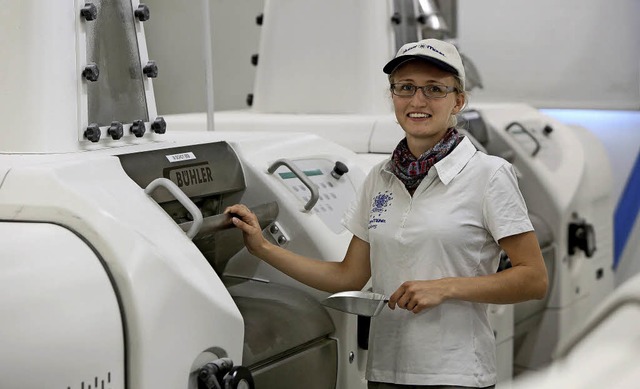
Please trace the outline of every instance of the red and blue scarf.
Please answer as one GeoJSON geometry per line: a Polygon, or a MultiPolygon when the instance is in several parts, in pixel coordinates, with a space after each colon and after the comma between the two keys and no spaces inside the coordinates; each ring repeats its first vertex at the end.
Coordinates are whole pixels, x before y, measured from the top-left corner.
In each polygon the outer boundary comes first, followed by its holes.
{"type": "Polygon", "coordinates": [[[402,139],[393,152],[391,159],[391,170],[403,183],[409,191],[415,190],[426,175],[431,167],[446,156],[461,142],[464,137],[455,128],[451,127],[447,131],[444,137],[430,149],[417,158],[409,150],[406,138],[402,139]]]}

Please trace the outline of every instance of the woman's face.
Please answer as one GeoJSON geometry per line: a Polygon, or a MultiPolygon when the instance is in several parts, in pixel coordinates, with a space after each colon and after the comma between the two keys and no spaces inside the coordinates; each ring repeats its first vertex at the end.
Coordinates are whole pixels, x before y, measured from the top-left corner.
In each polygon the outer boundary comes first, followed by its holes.
{"type": "MultiPolygon", "coordinates": [[[[464,96],[454,91],[441,98],[427,98],[419,88],[413,96],[407,97],[392,95],[396,118],[405,132],[410,149],[416,157],[433,147],[445,134],[449,126],[451,115],[459,112],[464,104],[464,96]]],[[[392,83],[410,84],[415,86],[438,85],[446,87],[455,86],[455,78],[452,74],[442,70],[427,62],[419,60],[411,60],[397,68],[392,75],[392,83]]]]}

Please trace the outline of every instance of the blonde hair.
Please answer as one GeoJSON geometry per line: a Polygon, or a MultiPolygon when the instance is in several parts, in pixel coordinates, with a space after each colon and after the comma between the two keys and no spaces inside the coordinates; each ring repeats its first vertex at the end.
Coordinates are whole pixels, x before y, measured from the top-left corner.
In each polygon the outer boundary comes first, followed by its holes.
{"type": "MultiPolygon", "coordinates": [[[[468,100],[468,93],[462,87],[463,84],[461,78],[457,75],[454,74],[454,86],[456,89],[456,93],[460,94],[464,98],[464,102],[463,106],[458,113],[462,112],[466,108],[468,100]]],[[[449,119],[448,126],[449,128],[457,126],[458,122],[458,118],[457,114],[452,114],[449,119]]]]}

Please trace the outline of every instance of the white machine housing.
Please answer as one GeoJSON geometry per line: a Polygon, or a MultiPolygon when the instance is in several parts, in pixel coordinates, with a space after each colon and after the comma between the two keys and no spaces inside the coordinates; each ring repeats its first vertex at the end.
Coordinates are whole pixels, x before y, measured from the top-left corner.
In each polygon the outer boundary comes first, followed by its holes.
{"type": "MultiPolygon", "coordinates": [[[[279,227],[288,247],[321,258],[341,259],[340,249],[350,237],[345,231],[337,231],[333,219],[320,216],[331,211],[304,210],[304,203],[280,175],[267,173],[267,169],[276,159],[287,158],[305,169],[305,163],[322,170],[327,181],[330,171],[325,162],[338,158],[354,170],[333,185],[337,190],[321,189],[323,208],[332,202],[332,194],[353,198],[364,176],[355,166],[352,152],[312,135],[230,134],[200,132],[195,136],[184,133],[173,136],[167,134],[164,142],[79,153],[32,155],[0,155],[4,169],[0,197],[0,225],[5,234],[0,252],[4,267],[2,289],[7,299],[0,305],[5,317],[11,317],[3,329],[2,383],[35,388],[42,385],[78,387],[83,383],[106,382],[111,388],[172,386],[194,388],[198,370],[206,361],[226,356],[235,361],[243,361],[243,319],[226,287],[203,255],[168,214],[124,171],[117,155],[160,151],[172,156],[174,148],[232,140],[232,145],[242,162],[248,191],[238,200],[251,206],[274,199],[280,204],[279,227]],[[39,366],[40,375],[28,374],[34,365],[39,366]]],[[[358,350],[356,317],[332,311],[335,330],[330,336],[336,340],[340,367],[326,378],[342,388],[364,385],[363,371],[366,354],[358,350]]],[[[242,251],[230,263],[224,276],[295,286],[320,300],[328,295],[302,286],[242,251]]],[[[287,376],[294,388],[298,380],[287,376]]]]}
{"type": "Polygon", "coordinates": [[[4,322],[0,331],[0,387],[131,388],[200,388],[204,367],[225,368],[215,378],[226,388],[248,388],[250,374],[259,388],[364,388],[365,352],[357,347],[357,317],[327,310],[318,303],[326,294],[307,288],[258,261],[235,243],[241,240],[240,231],[226,231],[214,247],[228,257],[222,269],[216,269],[209,254],[193,243],[211,220],[222,217],[224,207],[238,200],[251,206],[274,200],[279,206],[278,216],[264,233],[276,243],[324,260],[340,260],[350,237],[336,222],[344,206],[353,198],[365,175],[355,152],[314,135],[204,132],[165,134],[166,122],[156,113],[152,82],[157,70],[147,55],[143,25],[150,10],[136,0],[55,2],[30,0],[6,3],[0,16],[1,35],[0,48],[6,57],[0,63],[3,90],[0,100],[0,221],[0,261],[2,265],[0,308],[4,322]],[[279,317],[298,332],[258,334],[265,344],[280,347],[304,332],[307,318],[325,318],[323,332],[306,343],[268,353],[268,359],[254,359],[252,366],[242,366],[251,356],[263,355],[246,340],[263,328],[252,326],[251,313],[265,307],[258,303],[287,292],[292,298],[271,299],[271,304],[288,303],[285,311],[296,313],[295,317],[279,317]],[[234,191],[215,193],[216,207],[204,208],[192,187],[218,180],[225,185],[229,171],[215,164],[210,171],[198,164],[215,159],[215,155],[195,151],[226,149],[225,159],[236,178],[234,191]],[[310,208],[282,167],[269,172],[283,158],[293,170],[311,171],[309,187],[319,189],[315,206],[310,208]],[[350,172],[337,178],[330,174],[336,160],[345,164],[350,172]],[[314,351],[324,365],[312,372],[304,369],[314,351]],[[193,219],[179,222],[175,212],[193,219]],[[32,15],[47,15],[47,23],[32,15]],[[260,295],[246,295],[256,290],[265,291],[260,295]]]}

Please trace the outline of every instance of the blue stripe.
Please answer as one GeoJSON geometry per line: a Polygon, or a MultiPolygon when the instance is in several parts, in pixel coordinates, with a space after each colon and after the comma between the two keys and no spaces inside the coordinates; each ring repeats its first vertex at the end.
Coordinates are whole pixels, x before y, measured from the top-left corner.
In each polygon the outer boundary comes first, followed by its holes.
{"type": "Polygon", "coordinates": [[[614,229],[615,233],[614,242],[614,269],[617,267],[622,255],[640,210],[640,152],[639,152],[625,188],[622,194],[615,211],[614,222],[614,229]]]}

